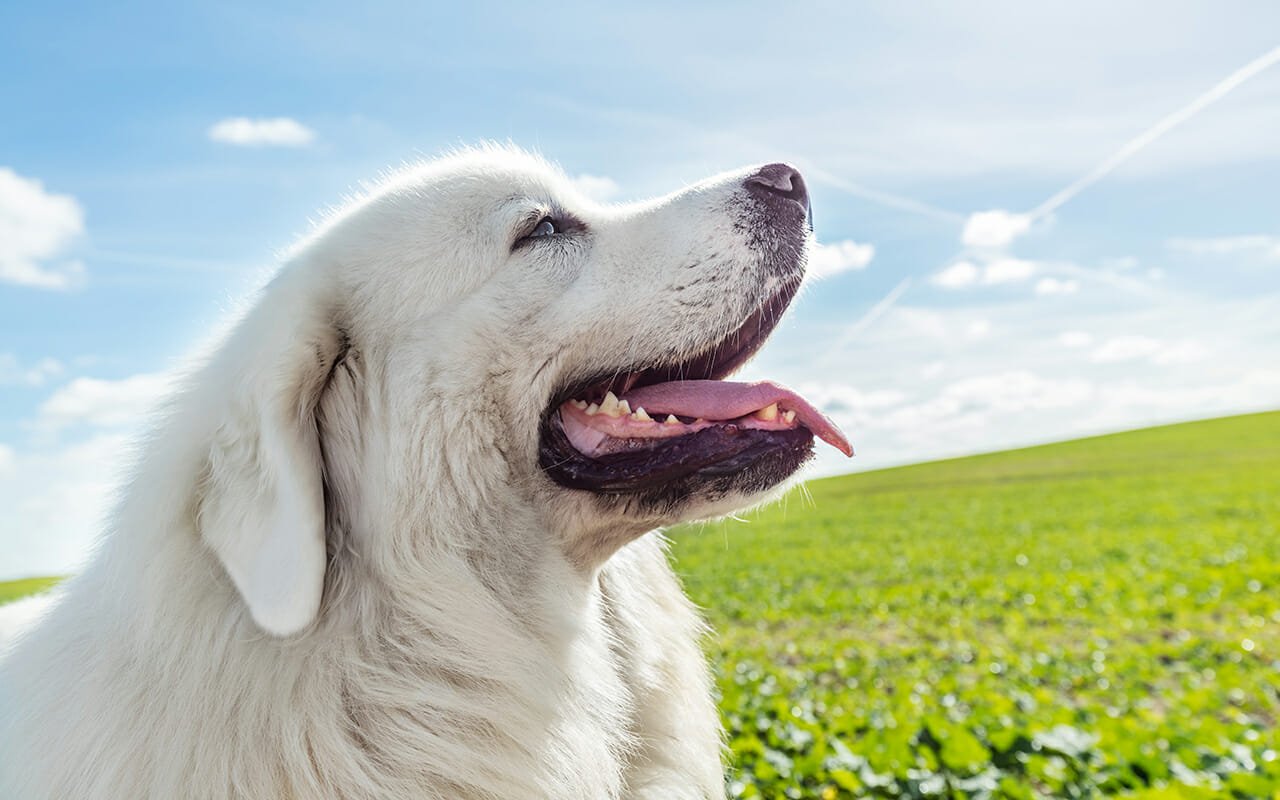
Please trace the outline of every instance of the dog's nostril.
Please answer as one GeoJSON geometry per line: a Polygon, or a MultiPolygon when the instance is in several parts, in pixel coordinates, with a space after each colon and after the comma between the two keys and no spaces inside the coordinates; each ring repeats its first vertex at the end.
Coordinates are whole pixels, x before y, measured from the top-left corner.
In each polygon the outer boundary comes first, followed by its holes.
{"type": "Polygon", "coordinates": [[[805,183],[799,171],[790,165],[782,163],[773,163],[763,167],[744,181],[749,190],[765,192],[794,200],[804,207],[809,207],[809,197],[805,183]]]}

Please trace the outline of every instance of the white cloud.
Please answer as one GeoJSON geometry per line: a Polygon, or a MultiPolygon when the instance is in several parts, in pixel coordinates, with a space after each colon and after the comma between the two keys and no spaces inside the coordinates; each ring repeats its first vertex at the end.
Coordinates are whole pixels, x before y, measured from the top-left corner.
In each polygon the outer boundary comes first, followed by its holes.
{"type": "Polygon", "coordinates": [[[936,274],[931,278],[931,282],[938,286],[949,289],[956,289],[971,286],[977,283],[980,277],[981,273],[978,267],[969,261],[957,261],[936,274]]]}
{"type": "Polygon", "coordinates": [[[978,319],[972,321],[966,325],[965,330],[966,337],[972,340],[981,339],[989,335],[992,329],[992,325],[990,321],[986,319],[978,319]]]}
{"type": "Polygon", "coordinates": [[[20,176],[10,169],[0,166],[0,281],[35,288],[60,290],[74,288],[83,282],[84,266],[75,260],[50,264],[84,229],[83,211],[74,197],[48,193],[40,181],[20,176]]]}
{"type": "Polygon", "coordinates": [[[118,380],[105,380],[83,377],[75,379],[55,392],[38,409],[37,428],[55,432],[77,424],[86,424],[102,428],[119,428],[134,425],[150,411],[172,386],[172,378],[166,374],[141,374],[118,380]]]}
{"type": "Polygon", "coordinates": [[[1191,255],[1210,256],[1242,256],[1259,257],[1269,260],[1280,260],[1280,236],[1258,235],[1234,236],[1206,238],[1172,238],[1166,243],[1168,248],[1174,251],[1191,255]]]}
{"type": "Polygon", "coordinates": [[[16,386],[37,387],[42,385],[50,378],[55,377],[63,372],[64,367],[58,360],[50,358],[43,359],[31,366],[23,366],[12,353],[0,353],[0,386],[16,386]]]}
{"type": "Polygon", "coordinates": [[[620,191],[619,185],[610,177],[587,174],[581,174],[571,180],[578,191],[589,198],[598,202],[603,202],[611,200],[617,196],[620,191]]]}
{"type": "Polygon", "coordinates": [[[236,117],[220,120],[209,129],[208,136],[212,141],[240,146],[274,146],[297,147],[306,146],[315,140],[315,132],[309,128],[293,119],[285,117],[252,119],[245,117],[236,117]]]}
{"type": "Polygon", "coordinates": [[[927,400],[901,405],[876,420],[877,425],[909,440],[918,441],[938,440],[943,431],[988,427],[1005,415],[1074,407],[1086,402],[1096,389],[1090,381],[1077,378],[1047,379],[1026,370],[1013,370],[965,378],[944,386],[927,400]]]}
{"type": "Polygon", "coordinates": [[[946,370],[946,363],[942,361],[934,361],[926,364],[919,369],[919,377],[924,380],[932,380],[937,378],[944,374],[946,370]]]}
{"type": "Polygon", "coordinates": [[[1152,337],[1137,335],[1125,335],[1109,339],[1093,351],[1089,357],[1094,363],[1107,364],[1146,359],[1156,365],[1174,365],[1191,363],[1202,360],[1210,354],[1211,350],[1199,341],[1185,340],[1166,342],[1152,337]]]}
{"type": "Polygon", "coordinates": [[[1075,330],[1062,332],[1057,338],[1057,342],[1065,347],[1074,348],[1087,347],[1094,341],[1094,337],[1087,332],[1075,330]]]}
{"type": "Polygon", "coordinates": [[[1139,261],[1136,257],[1130,256],[1117,257],[1105,258],[1100,261],[1100,266],[1104,269],[1116,271],[1127,271],[1135,269],[1139,266],[1139,261]]]}
{"type": "Polygon", "coordinates": [[[955,262],[932,277],[931,282],[940,287],[950,289],[965,288],[980,284],[985,285],[996,285],[1021,282],[1030,279],[1037,270],[1037,262],[1009,257],[1000,257],[979,266],[969,261],[955,262]]]}
{"type": "Polygon", "coordinates": [[[40,407],[30,428],[35,435],[20,448],[0,444],[0,506],[8,511],[0,526],[0,553],[4,554],[0,578],[70,572],[80,568],[110,509],[120,480],[127,474],[136,441],[149,413],[173,383],[165,374],[141,374],[118,380],[79,378],[56,390],[40,407]]]}
{"type": "Polygon", "coordinates": [[[1077,292],[1080,287],[1079,281],[1074,279],[1060,279],[1052,277],[1043,277],[1035,284],[1035,293],[1038,295],[1049,295],[1072,294],[1077,292]]]}
{"type": "Polygon", "coordinates": [[[71,572],[81,567],[114,501],[116,487],[128,470],[137,440],[149,413],[174,383],[168,374],[141,374],[118,380],[78,378],[51,393],[27,427],[33,437],[19,447],[0,443],[0,506],[6,509],[5,523],[0,527],[1,578],[71,572]]]}
{"type": "Polygon", "coordinates": [[[1109,339],[1094,350],[1089,358],[1095,363],[1115,363],[1150,357],[1161,351],[1165,346],[1161,340],[1150,337],[1138,335],[1125,335],[1109,339]]]}
{"type": "Polygon", "coordinates": [[[1185,364],[1203,360],[1210,354],[1210,350],[1202,344],[1192,341],[1182,341],[1171,344],[1154,354],[1152,361],[1160,365],[1170,365],[1185,364]]]}
{"type": "Polygon", "coordinates": [[[1099,430],[1152,425],[1155,421],[1172,421],[1229,413],[1275,409],[1280,399],[1280,369],[1257,368],[1247,371],[1229,380],[1203,382],[1181,385],[1174,391],[1168,386],[1135,380],[1108,385],[1087,410],[1091,412],[1080,417],[1076,425],[1083,430],[1099,430]]]}
{"type": "Polygon", "coordinates": [[[999,209],[973,213],[969,216],[964,226],[961,238],[964,246],[987,249],[1000,249],[1008,246],[1016,238],[1027,232],[1030,228],[1032,220],[1029,216],[999,209]]]}
{"type": "Polygon", "coordinates": [[[860,244],[852,240],[845,240],[828,244],[817,243],[809,259],[808,273],[811,277],[820,279],[845,272],[864,269],[871,263],[875,253],[875,247],[871,244],[860,244]]]}
{"type": "Polygon", "coordinates": [[[62,447],[28,449],[16,454],[11,472],[0,484],[0,505],[6,509],[5,519],[0,525],[0,552],[5,553],[1,575],[5,578],[28,575],[69,573],[78,569],[87,557],[110,509],[118,483],[127,470],[132,453],[133,438],[131,434],[118,432],[95,435],[85,441],[62,447]]]}
{"type": "Polygon", "coordinates": [[[864,413],[897,407],[909,398],[907,394],[894,390],[863,390],[843,384],[815,383],[801,383],[799,388],[803,395],[820,408],[833,413],[864,413]]]}
{"type": "Polygon", "coordinates": [[[983,283],[990,285],[1026,281],[1036,272],[1036,263],[1027,260],[1014,258],[1001,258],[988,263],[983,270],[983,283]]]}
{"type": "MultiPolygon", "coordinates": [[[[852,441],[859,456],[851,462],[828,448],[819,449],[813,473],[826,474],[999,449],[1193,418],[1280,407],[1280,392],[1274,379],[1250,373],[1275,371],[1280,361],[1280,293],[1266,283],[1248,297],[1222,298],[1172,291],[1155,293],[1121,292],[1090,293],[1090,303],[1052,304],[1030,294],[1038,274],[1007,297],[977,291],[965,303],[897,304],[853,337],[840,335],[856,323],[851,319],[800,313],[792,326],[782,326],[743,379],[770,379],[794,386],[834,417],[852,441]],[[900,402],[878,406],[827,403],[840,392],[810,388],[815,381],[850,384],[864,395],[874,393],[900,402]],[[812,341],[831,342],[820,353],[813,350],[812,341]],[[1160,397],[1159,403],[1141,403],[1146,397],[1160,397]]],[[[1103,273],[1072,272],[1064,262],[1035,262],[1045,275],[1080,280],[1082,295],[1103,273]]],[[[972,286],[982,288],[982,261],[973,259],[972,286]]],[[[939,300],[923,296],[920,303],[939,300]]]]}

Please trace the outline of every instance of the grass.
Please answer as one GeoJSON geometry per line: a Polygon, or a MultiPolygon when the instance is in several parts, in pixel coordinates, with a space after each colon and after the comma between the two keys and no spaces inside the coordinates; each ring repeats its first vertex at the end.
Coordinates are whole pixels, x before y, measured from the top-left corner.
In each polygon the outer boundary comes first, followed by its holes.
{"type": "MultiPolygon", "coordinates": [[[[798,494],[742,523],[729,522],[674,530],[676,567],[719,633],[711,646],[733,758],[729,787],[735,797],[798,798],[887,797],[1280,797],[1280,412],[1186,424],[818,481],[808,485],[811,503],[798,494]]],[[[57,579],[0,584],[0,602],[45,587],[57,579]]]]}
{"type": "Polygon", "coordinates": [[[731,794],[740,797],[1081,797],[1130,794],[1135,797],[1280,797],[1280,412],[1185,424],[817,481],[808,485],[811,503],[798,494],[743,523],[731,522],[674,530],[676,569],[719,633],[711,648],[733,755],[731,794]]]}
{"type": "Polygon", "coordinates": [[[50,588],[63,579],[59,577],[33,577],[11,581],[0,582],[0,605],[29,595],[35,594],[50,588]]]}

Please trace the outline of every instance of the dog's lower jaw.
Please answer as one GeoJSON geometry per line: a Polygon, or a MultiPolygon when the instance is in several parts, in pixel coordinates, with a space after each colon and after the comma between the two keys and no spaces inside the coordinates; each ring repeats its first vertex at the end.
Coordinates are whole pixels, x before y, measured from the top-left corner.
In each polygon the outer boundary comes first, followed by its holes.
{"type": "Polygon", "coordinates": [[[620,518],[613,523],[594,526],[588,529],[575,531],[572,535],[561,534],[558,538],[567,561],[582,575],[595,575],[622,548],[662,526],[663,521],[657,518],[641,521],[620,518]]]}

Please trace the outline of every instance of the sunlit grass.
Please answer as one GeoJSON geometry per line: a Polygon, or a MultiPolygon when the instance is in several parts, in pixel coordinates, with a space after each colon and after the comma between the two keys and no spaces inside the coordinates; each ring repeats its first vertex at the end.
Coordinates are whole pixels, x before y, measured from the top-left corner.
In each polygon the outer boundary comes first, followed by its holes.
{"type": "Polygon", "coordinates": [[[0,582],[0,605],[28,595],[37,593],[52,587],[63,579],[60,577],[34,577],[22,579],[0,582]]]}
{"type": "Polygon", "coordinates": [[[901,796],[1073,797],[1175,786],[1179,796],[1272,796],[1280,779],[1280,412],[1180,425],[809,483],[813,500],[765,509],[746,524],[730,522],[673,531],[676,568],[719,632],[710,650],[718,667],[722,709],[736,759],[732,788],[740,797],[901,796]]]}

